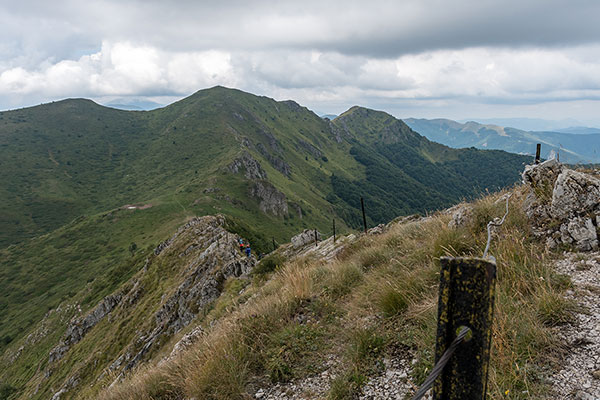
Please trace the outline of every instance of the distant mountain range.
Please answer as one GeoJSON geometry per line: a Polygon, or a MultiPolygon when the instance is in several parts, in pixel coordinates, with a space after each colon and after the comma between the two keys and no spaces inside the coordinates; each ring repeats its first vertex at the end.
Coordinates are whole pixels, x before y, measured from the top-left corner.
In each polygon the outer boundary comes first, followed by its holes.
{"type": "Polygon", "coordinates": [[[495,125],[509,127],[527,131],[559,131],[562,129],[567,129],[571,127],[581,126],[585,125],[581,122],[572,118],[560,120],[550,120],[538,118],[471,118],[473,119],[460,120],[457,122],[465,123],[473,121],[486,125],[495,125]]]}
{"type": "Polygon", "coordinates": [[[107,107],[119,109],[123,110],[138,111],[146,111],[153,110],[159,108],[164,107],[164,104],[157,103],[152,101],[142,99],[138,99],[118,98],[119,99],[114,99],[107,103],[102,105],[107,107]]]}
{"type": "Polygon", "coordinates": [[[486,125],[473,121],[462,123],[446,119],[431,119],[433,120],[408,118],[403,121],[414,130],[431,140],[455,148],[474,147],[480,149],[499,149],[520,154],[534,154],[537,142],[542,144],[542,157],[548,158],[558,154],[561,162],[572,163],[600,163],[600,131],[593,128],[568,128],[562,132],[540,131],[528,131],[496,125],[486,125]]]}

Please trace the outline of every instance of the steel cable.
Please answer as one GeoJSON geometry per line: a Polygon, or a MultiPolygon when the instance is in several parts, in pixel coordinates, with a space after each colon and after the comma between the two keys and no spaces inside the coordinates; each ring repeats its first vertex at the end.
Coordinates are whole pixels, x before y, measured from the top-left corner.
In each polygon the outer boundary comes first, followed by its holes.
{"type": "Polygon", "coordinates": [[[411,400],[418,400],[422,398],[425,394],[433,385],[433,384],[443,370],[443,369],[458,346],[464,341],[466,336],[471,332],[470,328],[463,326],[456,338],[452,342],[440,358],[434,367],[429,375],[425,380],[419,389],[412,398],[411,400]]]}
{"type": "Polygon", "coordinates": [[[506,197],[506,212],[500,222],[497,223],[493,221],[490,221],[487,225],[487,243],[484,251],[483,258],[487,258],[487,254],[490,246],[491,238],[491,227],[494,226],[500,226],[504,223],[505,219],[508,214],[509,210],[509,200],[512,195],[512,193],[506,197]]]}

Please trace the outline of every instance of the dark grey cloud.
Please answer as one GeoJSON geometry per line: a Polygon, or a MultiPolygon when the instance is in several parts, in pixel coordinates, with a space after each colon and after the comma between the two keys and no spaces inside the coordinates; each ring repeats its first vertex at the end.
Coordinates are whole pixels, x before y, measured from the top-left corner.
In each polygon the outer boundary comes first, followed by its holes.
{"type": "Polygon", "coordinates": [[[564,1],[556,0],[455,1],[425,0],[399,1],[347,1],[329,2],[315,1],[293,2],[255,1],[249,3],[238,1],[210,2],[184,1],[106,1],[72,1],[53,2],[41,1],[15,2],[0,12],[4,28],[0,28],[5,37],[17,37],[24,50],[36,42],[52,56],[66,57],[77,48],[90,48],[103,40],[118,41],[125,40],[181,51],[212,49],[244,50],[297,49],[312,49],[337,52],[344,54],[392,58],[408,53],[417,53],[430,50],[479,46],[562,46],[600,41],[600,25],[596,22],[600,11],[600,2],[581,0],[564,1]],[[15,23],[22,29],[15,30],[15,23]]]}
{"type": "Polygon", "coordinates": [[[433,110],[458,109],[452,102],[476,109],[470,105],[518,106],[562,102],[580,105],[565,111],[589,115],[600,92],[600,28],[596,20],[600,12],[599,1],[519,0],[444,1],[440,0],[300,2],[246,1],[201,2],[197,1],[164,2],[156,0],[24,1],[0,5],[0,109],[71,96],[102,99],[117,96],[176,98],[217,83],[279,98],[292,98],[323,111],[339,112],[339,107],[356,104],[399,110],[399,104],[410,109],[428,107],[433,110]]]}

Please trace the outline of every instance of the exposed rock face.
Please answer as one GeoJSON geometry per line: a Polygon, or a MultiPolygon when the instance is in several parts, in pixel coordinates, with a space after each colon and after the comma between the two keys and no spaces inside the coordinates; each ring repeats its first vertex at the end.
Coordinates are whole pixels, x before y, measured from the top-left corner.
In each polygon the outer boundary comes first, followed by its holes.
{"type": "Polygon", "coordinates": [[[526,201],[526,213],[529,218],[535,220],[547,220],[550,216],[550,202],[555,182],[564,167],[554,159],[550,159],[540,164],[532,165],[527,165],[522,175],[523,182],[531,187],[531,191],[526,201]]]}
{"type": "Polygon", "coordinates": [[[285,162],[281,157],[273,155],[268,151],[262,143],[259,143],[257,146],[258,151],[266,158],[273,167],[287,177],[291,176],[291,169],[288,163],[285,162]]]}
{"type": "Polygon", "coordinates": [[[123,295],[121,294],[107,296],[89,313],[83,318],[76,318],[70,323],[64,336],[59,345],[52,349],[49,356],[49,362],[52,363],[62,358],[72,345],[81,341],[85,334],[114,309],[120,301],[123,295]]]}
{"type": "MultiPolygon", "coordinates": [[[[123,324],[128,324],[123,318],[147,308],[151,312],[140,326],[129,327],[132,331],[124,343],[111,343],[119,347],[118,352],[112,352],[113,359],[100,361],[105,363],[105,373],[116,374],[118,380],[147,357],[149,353],[160,347],[173,335],[191,323],[212,302],[220,296],[224,283],[228,278],[246,276],[256,263],[255,257],[241,254],[238,243],[240,237],[225,230],[226,219],[222,216],[208,216],[200,218],[194,218],[178,229],[172,237],[160,244],[146,261],[138,274],[116,293],[103,299],[93,310],[83,317],[73,319],[60,343],[50,352],[50,362],[43,373],[47,379],[60,364],[68,361],[68,351],[74,344],[86,339],[96,325],[109,323],[113,318],[123,324]],[[160,279],[166,275],[172,281],[163,287],[154,286],[155,279],[160,279]]],[[[67,398],[76,386],[82,386],[87,378],[72,370],[70,375],[54,393],[56,399],[67,398]]],[[[179,343],[178,350],[188,346],[202,336],[202,328],[197,327],[179,343]]],[[[89,360],[95,367],[99,359],[89,360]]],[[[82,371],[91,365],[83,363],[82,371]]]]}
{"type": "Polygon", "coordinates": [[[267,175],[265,171],[262,168],[259,162],[252,157],[249,153],[244,151],[241,156],[235,159],[228,167],[229,171],[233,173],[237,173],[242,169],[246,170],[244,176],[248,179],[266,179],[267,175]]]}
{"type": "Polygon", "coordinates": [[[590,175],[577,171],[565,169],[557,178],[552,195],[552,200],[550,212],[554,218],[568,218],[579,214],[598,211],[600,199],[600,180],[590,175]]]}
{"type": "Polygon", "coordinates": [[[574,244],[579,250],[586,251],[598,249],[598,241],[596,228],[590,218],[575,217],[566,223],[565,223],[560,226],[560,238],[563,243],[574,244]]]}
{"type": "Polygon", "coordinates": [[[314,158],[319,159],[323,156],[323,154],[318,148],[307,142],[303,140],[299,140],[298,145],[303,149],[314,157],[314,158]]]}
{"type": "Polygon", "coordinates": [[[535,234],[539,236],[545,236],[548,246],[552,248],[562,243],[572,245],[579,250],[584,251],[596,250],[599,246],[597,227],[600,216],[600,180],[588,174],[568,169],[563,166],[555,160],[550,160],[537,165],[527,166],[523,174],[523,179],[532,189],[527,199],[525,212],[531,220],[535,234]]]}
{"type": "Polygon", "coordinates": [[[284,216],[288,215],[288,207],[285,195],[276,189],[272,184],[267,181],[256,181],[252,186],[250,190],[250,195],[260,200],[259,207],[262,212],[272,214],[276,216],[284,216]]]}
{"type": "Polygon", "coordinates": [[[237,277],[248,274],[256,263],[256,259],[252,257],[247,257],[240,252],[238,246],[239,237],[226,231],[223,227],[225,223],[225,218],[221,216],[208,216],[201,218],[195,218],[189,222],[170,239],[170,243],[174,243],[176,238],[185,233],[186,237],[193,236],[195,242],[188,245],[185,251],[179,253],[179,256],[194,254],[192,261],[185,269],[185,277],[176,289],[164,299],[160,308],[155,314],[153,328],[139,334],[138,338],[126,353],[124,371],[129,370],[137,365],[150,350],[164,337],[168,337],[176,333],[186,326],[211,302],[218,298],[221,293],[223,284],[229,277],[237,277]]]}
{"type": "MultiPolygon", "coordinates": [[[[305,230],[291,239],[292,246],[296,249],[300,248],[308,244],[315,244],[315,229],[311,230],[305,229],[305,230]]],[[[316,230],[317,241],[321,241],[321,234],[316,230]]]]}
{"type": "Polygon", "coordinates": [[[330,131],[337,143],[342,143],[343,140],[341,136],[345,134],[348,135],[348,133],[343,130],[331,121],[329,121],[328,124],[330,131]]]}
{"type": "Polygon", "coordinates": [[[171,353],[168,358],[170,359],[175,357],[188,348],[193,344],[198,341],[198,339],[205,333],[201,326],[196,326],[193,330],[182,337],[175,345],[171,353]]]}
{"type": "Polygon", "coordinates": [[[471,221],[472,217],[473,209],[470,204],[464,204],[454,207],[452,215],[452,219],[448,222],[448,227],[451,228],[468,225],[467,224],[471,221]]]}

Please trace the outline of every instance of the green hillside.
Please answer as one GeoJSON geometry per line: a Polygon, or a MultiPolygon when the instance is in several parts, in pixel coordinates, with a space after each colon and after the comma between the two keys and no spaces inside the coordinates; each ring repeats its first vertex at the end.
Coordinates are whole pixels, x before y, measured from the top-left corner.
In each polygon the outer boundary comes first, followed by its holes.
{"type": "Polygon", "coordinates": [[[84,314],[139,271],[156,246],[171,235],[175,227],[192,217],[220,213],[228,217],[228,229],[250,240],[255,253],[266,253],[304,228],[316,228],[328,236],[333,217],[341,233],[361,226],[359,197],[365,197],[369,225],[386,222],[397,216],[432,211],[516,182],[526,157],[498,151],[456,150],[428,141],[388,114],[356,107],[328,122],[293,101],[278,101],[216,86],[154,111],[122,111],[100,106],[88,100],[76,99],[0,113],[0,166],[6,172],[0,195],[0,349],[11,355],[47,321],[51,325],[44,340],[36,341],[30,351],[4,375],[13,388],[24,387],[64,331],[72,310],[58,318],[54,311],[76,303],[84,314]]]}

